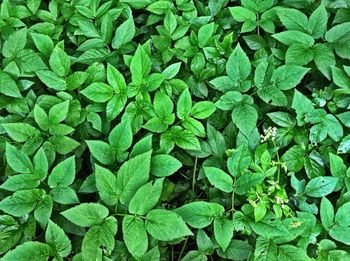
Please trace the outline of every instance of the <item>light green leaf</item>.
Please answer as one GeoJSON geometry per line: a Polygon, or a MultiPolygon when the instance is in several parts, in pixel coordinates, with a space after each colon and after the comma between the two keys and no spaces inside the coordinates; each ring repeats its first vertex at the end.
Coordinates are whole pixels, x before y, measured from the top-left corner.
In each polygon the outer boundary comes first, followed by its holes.
{"type": "Polygon", "coordinates": [[[66,187],[72,184],[75,178],[75,156],[72,156],[56,165],[51,172],[48,179],[48,184],[51,188],[62,187],[66,187]]]}
{"type": "Polygon", "coordinates": [[[209,101],[203,101],[201,102],[195,103],[191,110],[191,114],[194,118],[199,119],[205,119],[209,117],[215,112],[216,109],[215,104],[209,101]]]}
{"type": "Polygon", "coordinates": [[[82,227],[92,227],[90,226],[101,224],[106,217],[108,216],[109,212],[109,210],[104,206],[100,204],[96,203],[83,203],[81,204],[61,212],[62,215],[70,221],[75,224],[82,227]]]}
{"type": "Polygon", "coordinates": [[[53,105],[49,111],[48,118],[51,124],[57,124],[63,121],[67,118],[69,109],[70,102],[68,100],[61,103],[55,104],[54,107],[53,105]]]}
{"type": "Polygon", "coordinates": [[[66,54],[64,50],[58,47],[55,47],[51,53],[49,61],[50,67],[55,74],[59,76],[67,76],[70,70],[70,65],[71,65],[69,56],[66,54]]]}
{"type": "Polygon", "coordinates": [[[96,164],[95,165],[95,170],[96,186],[98,191],[101,198],[106,204],[110,205],[114,205],[116,204],[118,200],[117,185],[117,179],[116,177],[111,171],[96,164]]]}
{"type": "Polygon", "coordinates": [[[18,246],[14,249],[8,252],[2,257],[2,261],[26,261],[30,260],[35,261],[44,261],[48,260],[51,255],[52,250],[49,245],[43,243],[30,241],[28,241],[18,246]]]}
{"type": "Polygon", "coordinates": [[[240,82],[246,79],[250,75],[251,71],[251,64],[248,57],[239,44],[238,44],[230,55],[226,64],[226,71],[229,77],[235,82],[240,82]]]}
{"type": "Polygon", "coordinates": [[[327,27],[327,23],[328,17],[327,11],[324,5],[322,4],[318,6],[318,7],[311,15],[309,19],[309,29],[312,35],[315,39],[317,39],[323,36],[326,31],[327,27]]]}
{"type": "Polygon", "coordinates": [[[145,254],[148,248],[148,238],[147,233],[145,227],[144,221],[139,217],[127,215],[123,219],[122,226],[123,234],[123,238],[127,247],[129,252],[136,258],[139,258],[145,254]]]}
{"type": "Polygon", "coordinates": [[[170,155],[166,155],[160,154],[161,155],[156,155],[152,157],[151,162],[151,174],[158,177],[164,177],[169,176],[173,174],[182,167],[182,163],[178,160],[170,155]]]}
{"type": "Polygon", "coordinates": [[[33,173],[33,166],[28,156],[23,152],[12,145],[8,143],[6,143],[6,158],[7,162],[12,169],[17,172],[22,173],[33,173]]]}
{"type": "Polygon", "coordinates": [[[123,205],[129,203],[131,199],[136,192],[140,187],[146,183],[149,177],[150,169],[151,155],[152,151],[150,151],[145,153],[138,155],[131,159],[123,163],[118,172],[117,177],[117,190],[120,197],[120,201],[123,205]]]}
{"type": "Polygon", "coordinates": [[[133,135],[130,122],[126,120],[124,120],[113,128],[110,133],[108,138],[111,148],[117,152],[117,153],[121,153],[128,149],[131,146],[133,138],[133,135]]]}
{"type": "Polygon", "coordinates": [[[19,89],[16,83],[11,77],[10,75],[3,71],[0,71],[0,86],[1,84],[0,93],[1,93],[7,96],[13,97],[20,98],[21,96],[19,89]]]}
{"type": "Polygon", "coordinates": [[[209,41],[212,36],[214,32],[215,23],[208,23],[210,24],[206,24],[200,27],[198,33],[198,46],[201,48],[205,47],[209,41]]]}
{"type": "Polygon", "coordinates": [[[61,228],[56,224],[50,220],[47,227],[45,235],[45,240],[54,250],[60,257],[65,257],[69,255],[71,251],[71,243],[69,239],[62,228],[61,228]]]}
{"type": "Polygon", "coordinates": [[[223,171],[221,169],[213,167],[203,167],[204,171],[205,174],[211,184],[218,189],[225,192],[229,193],[233,191],[233,181],[231,177],[223,171]]]}
{"type": "Polygon", "coordinates": [[[93,141],[95,140],[88,140],[86,142],[92,155],[99,161],[104,164],[109,165],[113,163],[114,162],[114,158],[110,145],[105,142],[99,140],[93,141]]]}
{"type": "Polygon", "coordinates": [[[225,251],[229,245],[233,235],[234,226],[232,221],[226,218],[222,217],[218,218],[214,218],[214,235],[215,239],[223,251],[225,251]]]}
{"type": "Polygon", "coordinates": [[[115,32],[115,35],[112,41],[112,47],[115,49],[117,49],[121,47],[122,45],[131,41],[135,34],[135,28],[134,21],[132,16],[131,16],[117,28],[115,32]]]}
{"type": "Polygon", "coordinates": [[[338,178],[334,177],[329,177],[323,176],[325,177],[318,177],[314,178],[308,182],[305,188],[305,193],[310,196],[313,197],[323,197],[331,193],[334,189],[338,181],[338,178]]]}
{"type": "Polygon", "coordinates": [[[187,116],[190,114],[192,106],[192,100],[191,95],[188,89],[185,89],[181,94],[178,100],[177,105],[177,110],[176,108],[177,115],[179,119],[184,120],[186,116],[187,116]]]}
{"type": "Polygon", "coordinates": [[[148,75],[151,71],[152,66],[152,62],[150,58],[144,48],[140,45],[139,45],[131,61],[130,65],[130,69],[132,78],[132,82],[136,84],[142,84],[148,75]]]}
{"type": "Polygon", "coordinates": [[[154,238],[158,240],[165,241],[169,241],[181,238],[186,236],[193,235],[193,234],[179,215],[171,211],[162,209],[157,209],[155,210],[151,210],[147,215],[145,226],[148,233],[154,238]]]}
{"type": "Polygon", "coordinates": [[[100,82],[95,82],[91,84],[88,87],[81,91],[82,94],[89,99],[95,102],[101,103],[109,101],[112,98],[113,94],[113,88],[110,86],[104,83],[100,82]]]}
{"type": "Polygon", "coordinates": [[[162,192],[163,184],[163,179],[157,179],[154,183],[153,185],[152,182],[147,183],[139,188],[134,195],[131,200],[129,204],[129,212],[133,214],[142,215],[144,215],[148,213],[158,202],[162,192]]]}
{"type": "Polygon", "coordinates": [[[26,44],[27,34],[27,28],[23,28],[14,32],[10,35],[9,35],[7,39],[3,42],[2,53],[5,57],[14,57],[19,51],[23,50],[26,44]]]}
{"type": "Polygon", "coordinates": [[[220,204],[201,201],[195,201],[197,202],[192,202],[182,206],[174,210],[178,214],[181,216],[186,223],[195,228],[203,228],[209,226],[216,217],[220,217],[224,212],[224,208],[220,204]]]}

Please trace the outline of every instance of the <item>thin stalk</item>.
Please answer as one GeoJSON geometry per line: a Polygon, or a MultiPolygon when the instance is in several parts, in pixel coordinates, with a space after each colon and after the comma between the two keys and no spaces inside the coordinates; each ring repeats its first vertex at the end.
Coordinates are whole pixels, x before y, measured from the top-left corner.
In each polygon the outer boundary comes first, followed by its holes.
{"type": "Polygon", "coordinates": [[[192,189],[194,192],[195,188],[196,181],[196,177],[197,163],[198,159],[196,156],[195,160],[194,169],[193,168],[192,183],[192,189]]]}
{"type": "Polygon", "coordinates": [[[178,261],[180,261],[186,246],[188,241],[188,237],[187,237],[181,249],[178,259],[178,261]]]}
{"type": "Polygon", "coordinates": [[[279,185],[280,177],[280,159],[278,149],[274,140],[272,140],[274,146],[276,150],[276,156],[278,161],[277,172],[277,182],[279,185]]]}

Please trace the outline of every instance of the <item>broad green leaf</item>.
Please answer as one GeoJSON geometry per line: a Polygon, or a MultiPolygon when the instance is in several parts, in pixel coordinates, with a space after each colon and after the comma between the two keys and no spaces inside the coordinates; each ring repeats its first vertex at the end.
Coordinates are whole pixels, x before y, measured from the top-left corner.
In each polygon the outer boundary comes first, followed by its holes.
{"type": "Polygon", "coordinates": [[[223,171],[220,169],[213,167],[203,167],[204,171],[205,174],[211,184],[218,189],[228,193],[232,192],[233,188],[233,181],[231,177],[223,171]]]}
{"type": "Polygon", "coordinates": [[[338,181],[338,178],[334,177],[328,177],[324,176],[326,177],[317,177],[309,181],[305,187],[305,193],[310,196],[313,197],[323,197],[331,193],[334,189],[338,181]]]}
{"type": "Polygon", "coordinates": [[[158,177],[164,177],[172,175],[182,167],[182,163],[178,160],[170,155],[166,155],[160,154],[161,155],[156,155],[151,158],[151,174],[158,177]]]}
{"type": "Polygon", "coordinates": [[[250,21],[248,20],[255,21],[256,19],[256,15],[251,11],[246,8],[239,6],[235,7],[230,7],[229,9],[231,14],[236,21],[241,22],[250,21]]]}
{"type": "Polygon", "coordinates": [[[95,165],[95,170],[96,186],[98,191],[101,198],[106,204],[110,205],[114,205],[116,204],[118,200],[117,185],[117,179],[116,177],[111,171],[96,164],[95,165]]]}
{"type": "Polygon", "coordinates": [[[239,83],[244,80],[250,75],[251,71],[251,64],[248,57],[244,51],[239,44],[238,44],[233,51],[229,57],[226,64],[226,71],[231,80],[235,82],[235,83],[239,83]]]}
{"type": "Polygon", "coordinates": [[[230,156],[227,161],[227,167],[229,171],[232,176],[237,177],[243,173],[247,170],[252,160],[250,154],[248,147],[244,145],[241,145],[233,151],[233,152],[230,156]]]}
{"type": "Polygon", "coordinates": [[[92,155],[100,162],[107,165],[111,164],[114,162],[114,158],[110,145],[102,141],[98,140],[88,140],[86,142],[92,155]]]}
{"type": "Polygon", "coordinates": [[[75,178],[75,156],[72,156],[56,165],[51,172],[48,179],[48,184],[51,188],[62,187],[66,187],[72,184],[75,178]]]}
{"type": "Polygon", "coordinates": [[[37,205],[35,208],[34,212],[34,216],[42,228],[45,228],[50,218],[52,213],[53,203],[51,196],[47,195],[43,195],[42,199],[37,205]]]}
{"type": "Polygon", "coordinates": [[[4,189],[10,191],[16,191],[20,190],[33,189],[37,187],[40,183],[40,182],[36,176],[32,174],[17,174],[19,175],[14,175],[7,178],[0,186],[1,189],[4,189]]]}
{"type": "Polygon", "coordinates": [[[252,246],[246,241],[233,239],[230,243],[225,252],[220,249],[218,252],[218,255],[223,258],[231,260],[246,260],[249,256],[253,250],[252,246]]]}
{"type": "Polygon", "coordinates": [[[70,101],[64,101],[64,102],[56,104],[50,108],[48,116],[48,118],[51,124],[57,124],[65,120],[66,119],[68,115],[70,101]]]}
{"type": "Polygon", "coordinates": [[[175,212],[181,216],[186,223],[195,228],[203,228],[209,226],[216,217],[220,217],[224,212],[224,208],[220,204],[201,201],[195,201],[197,202],[192,202],[182,206],[179,208],[175,209],[175,212]]]}
{"type": "Polygon", "coordinates": [[[282,159],[286,164],[288,170],[290,171],[297,172],[301,170],[303,168],[304,164],[304,155],[305,151],[304,150],[301,146],[296,145],[290,148],[283,154],[282,159]]]}
{"type": "Polygon", "coordinates": [[[130,69],[132,78],[132,82],[136,84],[141,84],[143,83],[145,79],[151,71],[152,66],[152,62],[150,58],[144,48],[140,45],[139,45],[131,61],[130,65],[130,69]]]}
{"type": "Polygon", "coordinates": [[[126,150],[131,146],[133,138],[133,135],[131,127],[130,122],[126,120],[124,120],[112,129],[109,135],[108,139],[111,146],[112,150],[114,150],[118,153],[124,152],[126,150]]]}
{"type": "Polygon", "coordinates": [[[152,210],[147,214],[147,218],[145,224],[146,229],[149,234],[154,238],[158,240],[165,241],[169,241],[181,238],[187,236],[194,235],[191,231],[186,225],[182,218],[177,214],[169,210],[159,209],[155,209],[157,210],[152,210]]]}
{"type": "Polygon", "coordinates": [[[306,252],[302,249],[292,245],[283,245],[278,248],[278,260],[288,260],[303,261],[307,261],[311,260],[308,256],[306,252]]]}
{"type": "Polygon", "coordinates": [[[335,222],[340,225],[343,226],[350,226],[350,218],[348,214],[350,209],[350,203],[348,202],[339,207],[336,213],[335,218],[335,222]]]}
{"type": "Polygon", "coordinates": [[[328,16],[327,11],[324,5],[322,3],[311,15],[309,19],[309,29],[313,37],[317,39],[323,36],[326,31],[327,25],[328,16]]]}
{"type": "Polygon", "coordinates": [[[246,103],[240,103],[240,104],[234,107],[231,116],[233,121],[239,129],[244,135],[249,136],[250,134],[256,126],[257,122],[258,116],[256,109],[252,106],[246,103]]]}
{"type": "Polygon", "coordinates": [[[211,102],[207,101],[203,101],[195,104],[194,105],[191,110],[191,114],[194,118],[199,119],[205,119],[209,117],[214,113],[216,109],[215,105],[211,102]]]}
{"type": "Polygon", "coordinates": [[[54,47],[53,41],[52,40],[48,35],[36,33],[30,33],[31,36],[37,49],[42,53],[46,55],[50,55],[54,47]]]}
{"type": "Polygon", "coordinates": [[[349,238],[350,231],[350,227],[346,227],[339,225],[336,224],[330,229],[329,234],[332,238],[338,241],[347,245],[350,245],[350,236],[349,238]]]}
{"type": "Polygon", "coordinates": [[[327,79],[331,80],[332,71],[332,67],[336,64],[335,57],[332,51],[327,45],[323,44],[315,44],[313,47],[314,57],[314,61],[317,67],[327,79]]]}
{"type": "Polygon", "coordinates": [[[12,260],[25,261],[29,260],[38,261],[44,261],[48,260],[51,255],[52,250],[49,245],[43,243],[31,241],[27,241],[20,245],[14,249],[6,253],[2,258],[3,261],[14,261],[12,260]]]}
{"type": "Polygon", "coordinates": [[[8,58],[9,57],[14,57],[19,51],[23,50],[26,44],[27,36],[27,28],[23,28],[14,32],[3,42],[2,51],[3,56],[8,58]]]}
{"type": "Polygon", "coordinates": [[[29,190],[24,190],[18,191],[14,193],[10,196],[6,197],[0,201],[0,210],[1,210],[6,213],[10,214],[14,216],[19,217],[29,213],[34,209],[39,201],[40,201],[44,194],[43,190],[37,189],[33,189],[29,190]]]}
{"type": "Polygon", "coordinates": [[[296,43],[304,44],[311,47],[315,44],[314,38],[307,34],[299,31],[289,30],[291,31],[285,31],[272,35],[272,37],[284,44],[289,46],[296,43]]]}
{"type": "Polygon", "coordinates": [[[234,226],[232,221],[226,218],[222,217],[218,218],[214,218],[214,233],[215,239],[218,243],[222,250],[225,251],[229,245],[231,240],[233,236],[234,226]]]}
{"type": "Polygon", "coordinates": [[[68,55],[66,54],[64,50],[58,47],[55,47],[52,52],[50,56],[49,63],[52,70],[56,75],[61,76],[67,76],[69,72],[70,68],[70,59],[68,55]]]}
{"type": "Polygon", "coordinates": [[[334,209],[332,203],[325,197],[323,197],[321,201],[320,208],[320,216],[323,227],[327,230],[329,230],[334,223],[334,209]]]}
{"type": "Polygon", "coordinates": [[[192,100],[191,95],[188,89],[185,89],[180,96],[177,103],[177,107],[176,109],[177,115],[179,119],[183,120],[190,114],[192,106],[192,100]]]}
{"type": "Polygon", "coordinates": [[[79,199],[75,191],[70,187],[57,187],[52,189],[51,188],[50,195],[52,199],[52,200],[58,203],[66,205],[75,204],[79,203],[79,199]]]}
{"type": "Polygon", "coordinates": [[[104,83],[100,82],[95,82],[91,84],[88,87],[81,91],[82,94],[92,101],[100,103],[106,102],[110,100],[112,98],[113,94],[113,88],[110,86],[104,83]]]}
{"type": "Polygon", "coordinates": [[[120,48],[122,45],[131,41],[135,34],[135,28],[134,21],[132,16],[131,16],[117,28],[115,32],[115,35],[112,41],[112,47],[116,49],[120,48]]]}
{"type": "Polygon", "coordinates": [[[201,48],[205,47],[210,40],[214,32],[215,23],[211,23],[204,25],[199,28],[198,35],[198,46],[201,48]]]}
{"type": "Polygon", "coordinates": [[[83,203],[81,204],[61,212],[62,215],[70,221],[75,224],[82,227],[90,227],[94,225],[98,225],[102,223],[104,219],[108,216],[109,212],[109,210],[104,206],[98,203],[83,203]]]}
{"type": "Polygon", "coordinates": [[[163,186],[163,179],[157,179],[154,183],[153,185],[152,182],[147,183],[139,188],[134,195],[130,201],[129,206],[129,212],[133,214],[140,215],[144,215],[148,213],[158,202],[162,192],[163,186]]]}
{"type": "Polygon", "coordinates": [[[36,74],[38,77],[47,87],[52,89],[58,91],[66,90],[67,86],[67,84],[65,78],[62,77],[57,75],[56,74],[49,70],[40,70],[42,71],[37,71],[36,74]]]}
{"type": "Polygon", "coordinates": [[[25,153],[18,149],[14,146],[8,143],[6,143],[6,158],[7,162],[12,169],[17,172],[22,173],[33,173],[33,165],[29,158],[25,153]]]}
{"type": "Polygon", "coordinates": [[[283,24],[288,30],[307,31],[309,28],[309,23],[306,15],[300,11],[296,9],[290,8],[282,8],[277,10],[277,14],[283,24]]]}
{"type": "Polygon", "coordinates": [[[302,126],[304,123],[304,119],[305,115],[312,112],[314,108],[313,104],[312,103],[307,97],[297,90],[295,90],[293,99],[292,103],[292,107],[296,112],[297,116],[297,120],[298,126],[302,126]]]}
{"type": "Polygon", "coordinates": [[[129,252],[136,258],[139,258],[145,254],[148,248],[148,238],[147,233],[145,227],[144,221],[139,217],[127,215],[123,219],[122,225],[123,237],[124,240],[129,252]]]}
{"type": "Polygon", "coordinates": [[[251,188],[255,187],[256,185],[261,183],[264,179],[264,174],[262,173],[247,173],[237,178],[237,180],[235,186],[234,193],[238,194],[239,195],[243,195],[248,192],[251,188]]]}
{"type": "Polygon", "coordinates": [[[145,153],[138,155],[131,159],[123,163],[118,172],[117,177],[117,190],[120,197],[120,202],[123,204],[128,204],[135,193],[140,187],[146,183],[149,177],[151,161],[151,155],[152,151],[150,151],[145,153]]]}
{"type": "Polygon", "coordinates": [[[2,86],[0,90],[0,94],[1,93],[7,96],[19,98],[21,97],[20,91],[16,83],[12,78],[12,77],[5,72],[4,71],[0,71],[0,85],[2,86]]]}
{"type": "Polygon", "coordinates": [[[47,227],[45,234],[45,240],[54,250],[60,257],[65,257],[69,255],[71,251],[71,243],[69,239],[62,228],[61,228],[56,224],[50,220],[47,227]]]}

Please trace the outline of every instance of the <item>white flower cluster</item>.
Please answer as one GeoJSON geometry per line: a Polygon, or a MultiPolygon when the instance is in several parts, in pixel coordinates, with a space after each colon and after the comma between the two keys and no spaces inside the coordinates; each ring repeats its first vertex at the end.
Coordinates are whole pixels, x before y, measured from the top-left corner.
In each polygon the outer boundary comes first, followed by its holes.
{"type": "Polygon", "coordinates": [[[260,135],[260,139],[261,143],[265,142],[269,139],[273,140],[274,141],[276,136],[277,128],[275,127],[270,127],[267,129],[263,129],[264,134],[262,134],[260,135]]]}

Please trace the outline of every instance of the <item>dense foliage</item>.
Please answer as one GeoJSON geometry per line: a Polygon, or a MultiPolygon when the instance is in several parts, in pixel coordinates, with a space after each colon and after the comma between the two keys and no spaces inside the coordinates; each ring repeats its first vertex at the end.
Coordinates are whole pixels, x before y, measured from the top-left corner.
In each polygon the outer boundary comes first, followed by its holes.
{"type": "Polygon", "coordinates": [[[145,261],[166,260],[199,261],[212,260],[307,261],[350,260],[350,170],[347,156],[350,151],[350,0],[344,0],[207,0],[109,0],[3,0],[0,7],[0,135],[0,255],[2,261],[81,260],[138,260],[145,261]]]}

